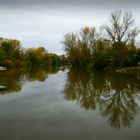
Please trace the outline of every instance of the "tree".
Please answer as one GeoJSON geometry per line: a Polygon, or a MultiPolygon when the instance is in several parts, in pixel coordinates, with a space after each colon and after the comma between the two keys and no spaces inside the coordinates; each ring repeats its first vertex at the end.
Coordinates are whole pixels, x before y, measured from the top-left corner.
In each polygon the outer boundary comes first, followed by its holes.
{"type": "Polygon", "coordinates": [[[22,50],[20,41],[11,39],[7,39],[1,38],[0,43],[1,41],[0,48],[2,54],[1,55],[1,59],[2,63],[8,66],[18,66],[23,64],[24,59],[24,55],[23,50],[22,50]]]}
{"type": "Polygon", "coordinates": [[[64,48],[68,57],[69,61],[73,64],[75,64],[79,62],[80,60],[80,51],[78,45],[78,38],[77,34],[73,33],[69,33],[65,35],[64,38],[63,45],[64,43],[65,48],[64,48]]]}
{"type": "Polygon", "coordinates": [[[5,52],[0,48],[0,66],[2,63],[3,65],[6,57],[6,56],[5,52]]]}
{"type": "Polygon", "coordinates": [[[123,43],[126,44],[131,42],[135,43],[135,39],[138,34],[140,30],[135,26],[135,21],[131,12],[127,12],[123,14],[122,13],[121,11],[116,11],[112,13],[111,12],[111,16],[110,25],[105,25],[104,27],[107,34],[108,40],[113,44],[119,43],[123,43]]]}
{"type": "Polygon", "coordinates": [[[123,14],[122,13],[121,11],[116,11],[112,13],[111,12],[111,16],[110,25],[105,25],[104,28],[106,32],[106,40],[112,45],[110,45],[112,48],[112,64],[115,66],[117,66],[121,67],[127,65],[125,64],[130,65],[128,64],[130,61],[130,57],[133,57],[134,53],[132,56],[128,56],[128,54],[132,54],[130,52],[131,50],[135,50],[136,46],[136,37],[138,34],[140,30],[135,26],[135,21],[131,12],[127,12],[123,14]]]}
{"type": "Polygon", "coordinates": [[[96,40],[97,35],[95,27],[85,27],[83,28],[82,28],[79,34],[80,34],[79,37],[79,42],[82,47],[87,48],[90,52],[91,53],[95,51],[95,48],[96,44],[95,46],[96,40]]]}
{"type": "Polygon", "coordinates": [[[96,32],[95,28],[85,27],[81,29],[79,33],[69,33],[64,36],[64,42],[63,42],[65,46],[65,50],[68,56],[70,62],[74,65],[85,65],[89,64],[91,57],[92,54],[95,50],[96,36],[96,32]]]}

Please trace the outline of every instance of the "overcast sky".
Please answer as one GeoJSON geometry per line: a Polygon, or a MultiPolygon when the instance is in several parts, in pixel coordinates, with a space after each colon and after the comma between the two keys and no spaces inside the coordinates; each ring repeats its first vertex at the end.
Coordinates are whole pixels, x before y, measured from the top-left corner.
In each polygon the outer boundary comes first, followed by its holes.
{"type": "Polygon", "coordinates": [[[22,42],[22,46],[26,48],[33,47],[44,46],[49,52],[53,52],[59,54],[64,54],[62,43],[64,34],[68,32],[78,31],[81,28],[85,26],[94,26],[98,27],[108,22],[109,20],[109,16],[111,12],[117,10],[128,11],[132,11],[137,24],[140,25],[140,0],[0,0],[0,37],[4,37],[9,38],[18,39],[22,42]]]}

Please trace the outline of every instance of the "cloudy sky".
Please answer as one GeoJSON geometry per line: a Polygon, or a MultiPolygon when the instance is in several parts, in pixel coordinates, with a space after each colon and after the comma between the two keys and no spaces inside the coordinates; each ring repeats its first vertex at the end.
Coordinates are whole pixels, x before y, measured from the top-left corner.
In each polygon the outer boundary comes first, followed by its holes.
{"type": "Polygon", "coordinates": [[[117,10],[128,11],[132,11],[137,24],[140,25],[140,0],[0,0],[0,37],[4,37],[9,38],[18,39],[22,42],[22,46],[26,48],[33,47],[44,46],[49,52],[53,52],[59,54],[64,54],[62,42],[64,34],[68,32],[77,31],[81,28],[85,26],[94,26],[98,27],[108,22],[109,20],[109,16],[111,12],[117,10]]]}

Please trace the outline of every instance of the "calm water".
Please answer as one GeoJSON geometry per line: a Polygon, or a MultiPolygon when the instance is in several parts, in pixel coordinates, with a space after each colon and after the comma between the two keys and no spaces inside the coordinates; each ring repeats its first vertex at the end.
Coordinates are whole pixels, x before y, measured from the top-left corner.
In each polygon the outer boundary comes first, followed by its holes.
{"type": "Polygon", "coordinates": [[[140,110],[139,112],[140,104],[140,81],[138,77],[113,73],[104,73],[98,72],[92,73],[83,71],[54,68],[49,68],[47,69],[14,70],[9,70],[4,72],[0,71],[0,86],[5,86],[6,89],[0,89],[0,140],[65,140],[103,140],[140,140],[140,110]]]}

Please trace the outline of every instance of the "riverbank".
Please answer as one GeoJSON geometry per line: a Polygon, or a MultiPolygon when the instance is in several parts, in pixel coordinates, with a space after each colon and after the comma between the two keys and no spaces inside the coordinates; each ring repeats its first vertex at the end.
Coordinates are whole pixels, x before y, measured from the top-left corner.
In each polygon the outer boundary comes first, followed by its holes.
{"type": "Polygon", "coordinates": [[[130,67],[120,68],[116,70],[116,72],[126,74],[134,75],[138,77],[139,77],[140,80],[140,66],[135,66],[137,67],[130,67]]]}

